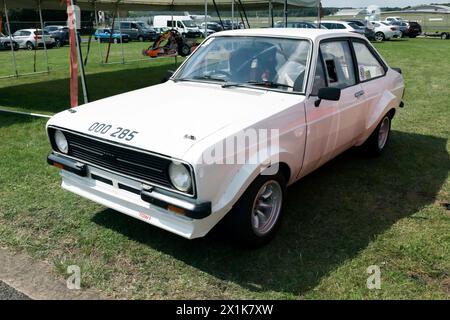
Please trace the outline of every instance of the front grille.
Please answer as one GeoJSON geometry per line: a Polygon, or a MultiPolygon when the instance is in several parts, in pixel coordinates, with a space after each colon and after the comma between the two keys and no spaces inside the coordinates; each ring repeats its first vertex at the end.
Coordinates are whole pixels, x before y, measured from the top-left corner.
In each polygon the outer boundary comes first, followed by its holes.
{"type": "MultiPolygon", "coordinates": [[[[173,189],[168,176],[168,170],[171,160],[160,156],[145,153],[104,142],[84,136],[65,131],[63,132],[68,141],[69,147],[69,151],[68,155],[77,159],[77,160],[84,161],[93,165],[146,182],[168,188],[173,189]]],[[[56,150],[53,139],[54,133],[54,129],[49,128],[54,150],[56,150]]]]}

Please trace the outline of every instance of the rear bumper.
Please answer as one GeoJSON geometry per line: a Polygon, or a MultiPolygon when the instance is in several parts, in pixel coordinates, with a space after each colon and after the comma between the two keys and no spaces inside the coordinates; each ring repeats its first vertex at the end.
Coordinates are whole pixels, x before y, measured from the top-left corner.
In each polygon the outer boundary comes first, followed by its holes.
{"type": "Polygon", "coordinates": [[[53,153],[46,158],[48,163],[61,169],[61,175],[63,179],[62,187],[67,190],[98,203],[148,223],[189,239],[200,237],[204,236],[224,215],[212,213],[211,203],[197,203],[193,200],[174,195],[155,188],[142,186],[142,183],[108,172],[53,153]]]}

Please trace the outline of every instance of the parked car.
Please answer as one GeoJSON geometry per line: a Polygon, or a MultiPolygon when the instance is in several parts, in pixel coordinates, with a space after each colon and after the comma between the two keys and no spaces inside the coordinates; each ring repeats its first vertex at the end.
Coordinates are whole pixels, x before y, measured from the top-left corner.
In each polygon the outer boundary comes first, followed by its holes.
{"type": "Polygon", "coordinates": [[[7,36],[0,32],[0,50],[11,50],[11,42],[12,44],[13,50],[15,51],[19,50],[19,44],[15,41],[11,39],[7,36]]]}
{"type": "Polygon", "coordinates": [[[380,21],[371,21],[375,29],[374,28],[375,34],[375,39],[376,41],[380,41],[389,40],[395,38],[401,38],[402,34],[399,28],[395,26],[389,25],[388,23],[380,21]]]}
{"type": "MultiPolygon", "coordinates": [[[[44,26],[44,31],[48,32],[53,39],[55,40],[55,44],[54,46],[58,48],[63,46],[67,44],[69,44],[69,28],[65,26],[55,25],[49,25],[45,27],[44,26]]],[[[77,33],[78,39],[81,44],[81,37],[78,31],[77,33]]]]}
{"type": "MultiPolygon", "coordinates": [[[[312,29],[316,29],[318,28],[317,24],[311,22],[303,21],[288,21],[287,26],[289,28],[293,28],[312,29]]],[[[274,27],[277,28],[283,28],[285,27],[285,23],[281,21],[275,23],[274,27]]]]}
{"type": "Polygon", "coordinates": [[[160,16],[154,16],[153,21],[153,25],[158,28],[165,27],[176,30],[185,37],[190,38],[200,38],[203,34],[202,32],[192,19],[188,16],[172,16],[168,15],[166,16],[162,15],[160,16]]]}
{"type": "Polygon", "coordinates": [[[404,21],[401,17],[395,16],[389,16],[391,17],[386,17],[384,21],[385,23],[390,24],[393,22],[398,21],[404,21]]]}
{"type": "Polygon", "coordinates": [[[168,81],[159,85],[111,97],[59,113],[48,120],[47,131],[52,149],[47,161],[61,170],[63,188],[142,221],[190,239],[204,236],[222,219],[228,235],[241,245],[258,246],[265,244],[273,237],[280,223],[283,205],[287,198],[286,188],[353,146],[363,146],[370,155],[381,155],[389,142],[391,123],[397,108],[403,106],[404,81],[399,69],[391,69],[366,38],[355,33],[310,29],[246,29],[220,32],[198,47],[168,81]],[[147,103],[155,97],[171,97],[166,103],[147,103]]]}
{"type": "Polygon", "coordinates": [[[167,28],[168,27],[152,27],[153,31],[154,29],[155,31],[156,32],[158,36],[171,29],[167,28]]]}
{"type": "Polygon", "coordinates": [[[354,23],[349,23],[345,21],[334,21],[324,20],[322,21],[321,22],[321,26],[322,25],[328,29],[333,30],[346,30],[349,32],[357,33],[365,36],[366,32],[366,28],[358,25],[354,23]]]}
{"type": "MultiPolygon", "coordinates": [[[[219,32],[224,30],[220,24],[216,22],[207,22],[207,29],[213,30],[215,32],[219,32]]],[[[203,29],[205,29],[205,22],[201,23],[199,27],[201,31],[203,29]]]]}
{"type": "Polygon", "coordinates": [[[69,28],[66,26],[54,25],[50,25],[45,27],[44,26],[44,31],[48,32],[55,41],[55,47],[61,47],[65,45],[65,44],[69,44],[69,28]]]}
{"type": "Polygon", "coordinates": [[[42,30],[38,29],[22,29],[17,31],[13,35],[13,39],[18,43],[20,48],[31,50],[33,50],[37,47],[44,47],[44,40],[45,42],[45,46],[49,49],[55,47],[55,40],[51,37],[49,33],[44,31],[42,35],[42,30]]]}
{"type": "Polygon", "coordinates": [[[148,40],[151,41],[155,41],[158,35],[156,31],[143,21],[122,21],[115,24],[114,29],[125,34],[129,35],[130,40],[144,41],[148,40]]]}
{"type": "Polygon", "coordinates": [[[408,21],[409,22],[403,21],[395,21],[390,24],[391,25],[398,27],[402,33],[402,37],[416,38],[417,36],[422,34],[422,29],[420,24],[416,22],[408,21]]]}
{"type": "Polygon", "coordinates": [[[120,33],[115,30],[114,31],[111,38],[111,30],[110,28],[101,28],[97,29],[94,35],[95,40],[101,39],[99,40],[102,42],[109,42],[112,38],[112,42],[117,43],[124,41],[122,42],[124,43],[128,43],[130,38],[128,34],[122,34],[120,33]]]}
{"type": "Polygon", "coordinates": [[[360,28],[364,28],[365,32],[365,36],[370,40],[374,40],[375,38],[375,34],[374,27],[369,21],[363,20],[354,19],[350,20],[346,20],[351,26],[355,25],[359,27],[360,28]]]}

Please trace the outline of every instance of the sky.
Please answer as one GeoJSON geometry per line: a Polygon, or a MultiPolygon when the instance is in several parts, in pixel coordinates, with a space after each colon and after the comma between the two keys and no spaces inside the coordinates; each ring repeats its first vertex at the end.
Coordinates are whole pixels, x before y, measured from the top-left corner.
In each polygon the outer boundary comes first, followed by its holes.
{"type": "Polygon", "coordinates": [[[370,5],[376,5],[384,7],[402,7],[434,3],[449,3],[450,0],[431,0],[433,1],[427,0],[322,0],[322,5],[325,7],[366,7],[370,5]]]}

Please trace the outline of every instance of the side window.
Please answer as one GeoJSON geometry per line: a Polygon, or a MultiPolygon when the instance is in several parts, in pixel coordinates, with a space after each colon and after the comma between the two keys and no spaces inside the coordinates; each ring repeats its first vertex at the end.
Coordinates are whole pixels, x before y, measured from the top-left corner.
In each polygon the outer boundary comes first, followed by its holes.
{"type": "Polygon", "coordinates": [[[131,23],[131,29],[138,29],[138,25],[134,23],[131,23]]]}
{"type": "Polygon", "coordinates": [[[175,22],[174,21],[168,20],[167,23],[167,27],[172,27],[175,25],[171,22],[175,22]]]}
{"type": "Polygon", "coordinates": [[[361,81],[367,81],[384,75],[385,71],[383,66],[373,54],[369,49],[366,44],[359,42],[353,42],[355,52],[358,66],[358,70],[359,76],[361,81]]]}
{"type": "Polygon", "coordinates": [[[31,34],[31,32],[29,31],[22,31],[21,34],[23,36],[30,36],[31,34]]]}
{"type": "Polygon", "coordinates": [[[348,41],[332,41],[328,42],[325,42],[320,45],[320,48],[324,59],[328,82],[330,87],[334,87],[343,89],[352,86],[356,84],[356,79],[352,55],[348,41]]]}
{"type": "Polygon", "coordinates": [[[313,88],[311,94],[311,95],[316,96],[317,96],[320,89],[327,87],[326,78],[324,71],[324,67],[323,62],[321,56],[319,56],[316,68],[314,79],[313,88]]]}
{"type": "Polygon", "coordinates": [[[335,24],[336,28],[335,26],[335,29],[340,29],[341,30],[346,29],[345,25],[341,24],[335,24]]]}

